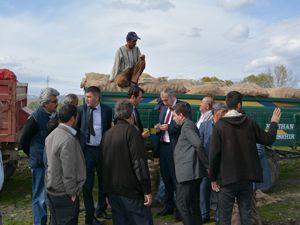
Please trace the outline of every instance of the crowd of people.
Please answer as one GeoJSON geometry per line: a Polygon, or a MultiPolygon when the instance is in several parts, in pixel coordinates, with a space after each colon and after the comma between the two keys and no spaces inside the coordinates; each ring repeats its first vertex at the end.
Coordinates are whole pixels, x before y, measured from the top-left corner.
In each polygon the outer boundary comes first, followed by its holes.
{"type": "MultiPolygon", "coordinates": [[[[145,141],[149,136],[149,131],[144,129],[138,107],[143,100],[144,90],[138,86],[138,80],[145,67],[145,57],[136,45],[139,38],[135,32],[129,32],[126,37],[126,44],[117,50],[114,66],[110,79],[121,87],[128,87],[128,99],[116,102],[114,110],[101,102],[101,90],[94,86],[85,88],[85,103],[79,106],[79,98],[74,94],[68,94],[65,98],[63,106],[57,111],[59,92],[53,88],[42,89],[39,99],[40,106],[36,109],[27,121],[22,131],[20,142],[24,152],[29,156],[29,164],[32,174],[32,210],[35,225],[47,225],[47,206],[50,213],[50,225],[78,225],[79,205],[79,196],[82,191],[85,211],[85,225],[104,225],[105,221],[112,219],[114,225],[153,225],[151,206],[153,201],[145,141]],[[95,202],[93,190],[96,182],[97,199],[95,202]],[[109,204],[112,213],[106,212],[109,204]]],[[[217,224],[230,225],[233,206],[236,202],[239,209],[240,223],[244,225],[253,225],[253,210],[254,206],[253,182],[263,182],[263,174],[258,153],[257,144],[270,145],[275,141],[277,129],[281,114],[280,109],[275,109],[268,132],[261,128],[242,111],[242,94],[235,91],[229,92],[226,97],[226,104],[214,101],[212,97],[207,96],[202,99],[199,110],[202,114],[197,122],[193,123],[191,106],[187,102],[179,101],[173,88],[164,88],[154,109],[159,111],[159,118],[155,126],[158,145],[154,152],[154,156],[159,158],[161,181],[159,194],[163,199],[163,206],[158,216],[174,214],[176,219],[181,221],[186,225],[196,225],[208,222],[211,216],[209,211],[214,210],[214,218],[217,224]]]]}
{"type": "MultiPolygon", "coordinates": [[[[40,105],[27,121],[22,131],[20,142],[24,151],[29,157],[29,163],[32,173],[32,208],[35,225],[45,225],[47,221],[47,207],[49,208],[51,225],[78,224],[79,206],[79,196],[82,191],[86,224],[105,224],[105,220],[112,219],[115,225],[130,224],[153,224],[151,209],[152,201],[151,186],[145,141],[149,136],[149,131],[144,131],[138,107],[143,98],[144,91],[136,85],[131,85],[128,91],[128,99],[116,103],[114,110],[101,102],[101,92],[98,87],[92,86],[85,89],[85,104],[78,106],[78,97],[72,93],[66,96],[62,107],[57,111],[59,92],[52,88],[43,89],[39,97],[40,105]],[[93,190],[96,176],[98,180],[96,208],[93,190]],[[108,203],[111,207],[111,213],[107,212],[108,203]]],[[[210,208],[214,209],[215,220],[217,224],[231,224],[231,213],[235,200],[238,205],[241,224],[253,224],[251,209],[253,204],[253,182],[261,182],[263,178],[258,152],[256,144],[270,145],[275,141],[278,123],[281,115],[280,109],[274,109],[268,133],[262,129],[242,111],[242,95],[238,92],[229,92],[226,97],[226,104],[214,101],[210,96],[202,99],[199,110],[202,114],[195,124],[191,119],[191,109],[190,105],[177,99],[174,89],[164,88],[160,94],[159,121],[155,126],[159,140],[157,153],[160,163],[160,172],[164,188],[163,208],[157,215],[162,216],[175,213],[175,218],[182,221],[184,225],[201,224],[210,220],[210,208]]]]}

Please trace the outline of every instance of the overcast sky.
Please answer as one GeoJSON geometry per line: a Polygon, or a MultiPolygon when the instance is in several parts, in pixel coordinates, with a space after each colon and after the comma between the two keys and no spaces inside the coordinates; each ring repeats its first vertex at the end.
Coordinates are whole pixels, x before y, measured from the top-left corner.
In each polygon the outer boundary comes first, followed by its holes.
{"type": "Polygon", "coordinates": [[[273,69],[275,65],[284,64],[298,80],[299,88],[300,60],[300,1],[296,0],[142,0],[80,0],[0,0],[0,68],[8,68],[15,72],[20,82],[29,82],[29,94],[38,94],[46,85],[46,77],[50,78],[50,86],[56,88],[63,94],[71,92],[81,94],[80,82],[85,73],[89,72],[110,73],[116,49],[125,43],[125,37],[128,31],[134,31],[142,38],[138,42],[141,52],[146,55],[147,65],[145,72],[155,76],[166,76],[173,78],[199,79],[203,76],[216,76],[222,79],[237,81],[252,73],[266,72],[273,69]]]}

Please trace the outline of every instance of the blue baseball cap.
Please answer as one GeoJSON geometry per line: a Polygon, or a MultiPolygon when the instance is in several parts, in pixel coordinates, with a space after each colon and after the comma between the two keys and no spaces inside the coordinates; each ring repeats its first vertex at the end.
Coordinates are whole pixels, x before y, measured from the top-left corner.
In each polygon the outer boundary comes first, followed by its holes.
{"type": "Polygon", "coordinates": [[[135,32],[132,31],[128,32],[128,33],[126,37],[126,40],[137,40],[141,38],[139,37],[138,36],[135,32]]]}

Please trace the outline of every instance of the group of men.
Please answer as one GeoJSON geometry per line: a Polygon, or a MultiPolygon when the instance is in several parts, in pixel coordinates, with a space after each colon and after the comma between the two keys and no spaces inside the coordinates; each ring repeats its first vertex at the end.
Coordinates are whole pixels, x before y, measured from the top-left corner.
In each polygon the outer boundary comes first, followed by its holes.
{"type": "MultiPolygon", "coordinates": [[[[30,117],[23,129],[20,141],[24,151],[29,157],[29,163],[32,173],[32,205],[35,225],[45,225],[47,220],[47,205],[51,214],[50,219],[51,225],[78,224],[79,204],[79,195],[82,190],[85,210],[85,223],[95,225],[106,224],[97,218],[112,219],[115,225],[129,224],[144,225],[153,225],[151,210],[152,198],[145,141],[149,136],[149,132],[144,130],[140,115],[137,107],[143,99],[144,91],[137,85],[139,77],[145,68],[145,56],[141,54],[135,42],[139,39],[135,32],[129,32],[126,37],[126,44],[117,50],[114,67],[110,79],[122,87],[129,87],[128,98],[115,104],[114,119],[112,109],[101,102],[101,93],[98,87],[92,86],[85,89],[85,104],[78,106],[78,97],[72,93],[67,96],[62,107],[57,111],[59,92],[52,88],[45,88],[40,95],[40,105],[30,117]],[[96,174],[98,179],[98,198],[96,209],[94,204],[93,191],[96,174]],[[112,209],[112,216],[106,212],[108,201],[112,209]]],[[[242,224],[251,225],[251,207],[253,194],[252,182],[262,182],[262,172],[255,143],[270,145],[275,141],[277,128],[281,114],[280,109],[275,109],[267,133],[242,112],[242,95],[234,90],[226,95],[226,105],[218,102],[214,103],[211,97],[203,98],[200,105],[201,116],[195,124],[191,119],[192,115],[190,105],[177,99],[175,91],[171,88],[165,88],[160,92],[159,123],[155,126],[158,138],[158,153],[161,175],[165,188],[164,208],[157,214],[161,216],[176,213],[176,218],[186,225],[202,224],[210,219],[209,213],[212,201],[215,206],[215,219],[220,225],[230,224],[232,207],[236,199],[239,207],[242,224]]]]}

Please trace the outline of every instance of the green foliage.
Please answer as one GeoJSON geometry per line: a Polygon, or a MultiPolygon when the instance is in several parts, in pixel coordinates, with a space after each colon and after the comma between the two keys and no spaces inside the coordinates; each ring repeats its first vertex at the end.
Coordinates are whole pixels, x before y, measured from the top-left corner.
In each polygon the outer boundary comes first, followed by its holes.
{"type": "Polygon", "coordinates": [[[28,108],[30,108],[33,112],[39,105],[38,101],[33,101],[28,104],[28,108]]]}
{"type": "Polygon", "coordinates": [[[215,76],[210,76],[212,77],[206,76],[203,77],[199,80],[202,82],[214,82],[225,83],[225,85],[229,86],[233,85],[233,82],[230,80],[222,80],[218,78],[215,76]]]}
{"type": "Polygon", "coordinates": [[[242,80],[242,83],[254,83],[264,88],[269,88],[273,87],[273,76],[272,78],[271,74],[265,73],[261,73],[257,75],[255,75],[253,74],[246,77],[242,80]]]}

